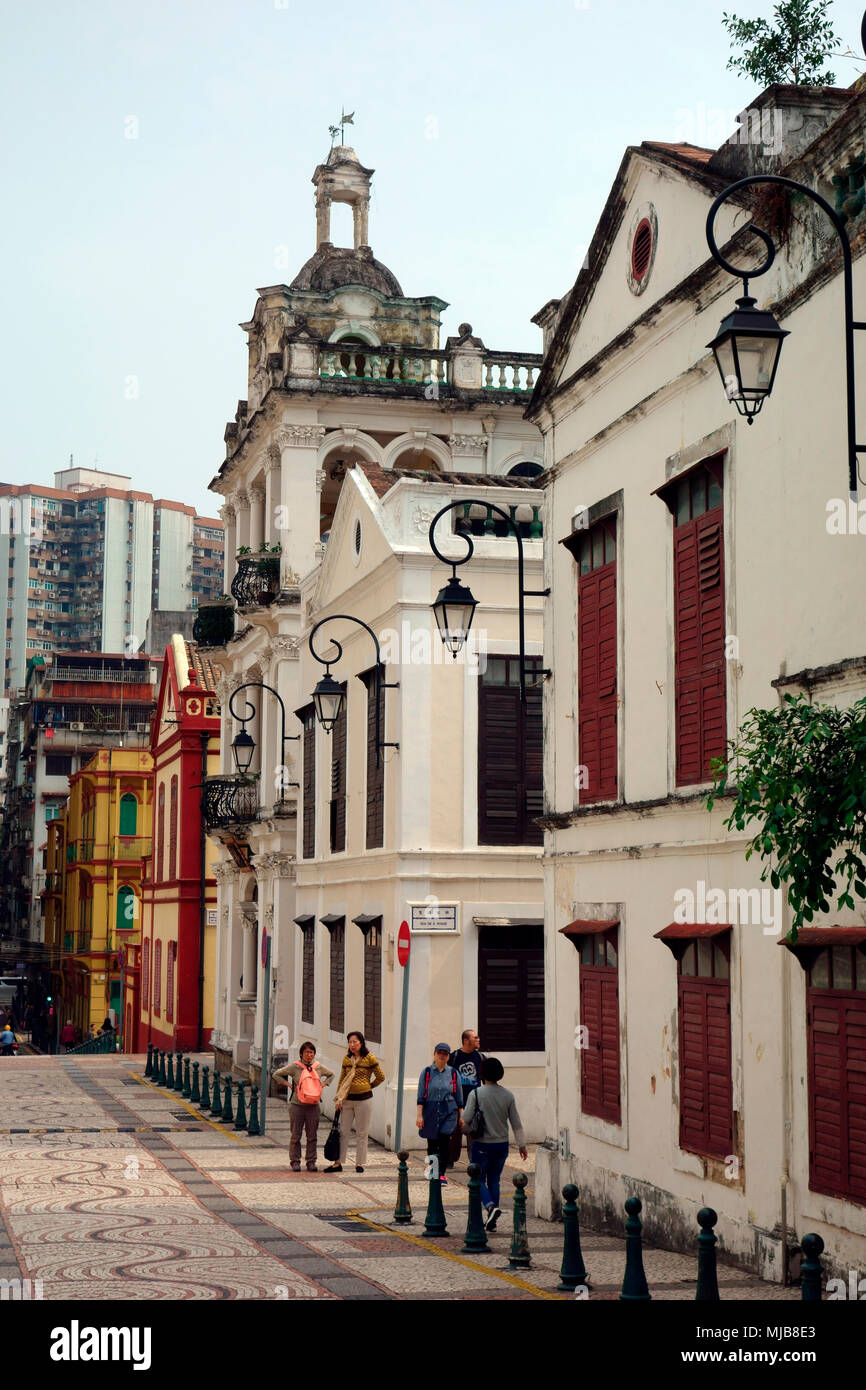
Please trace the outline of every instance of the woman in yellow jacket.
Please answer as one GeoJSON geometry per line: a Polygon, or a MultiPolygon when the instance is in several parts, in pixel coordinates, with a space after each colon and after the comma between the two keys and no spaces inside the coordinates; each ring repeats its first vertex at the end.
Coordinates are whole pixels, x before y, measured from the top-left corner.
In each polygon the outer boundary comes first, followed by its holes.
{"type": "Polygon", "coordinates": [[[354,1030],[347,1035],[348,1051],[343,1061],[335,1099],[335,1109],[340,1116],[340,1160],[326,1168],[324,1172],[341,1172],[348,1150],[350,1132],[354,1121],[356,1135],[356,1172],[363,1172],[367,1154],[367,1143],[372,1110],[372,1090],[386,1080],[381,1065],[367,1047],[363,1034],[354,1030]]]}

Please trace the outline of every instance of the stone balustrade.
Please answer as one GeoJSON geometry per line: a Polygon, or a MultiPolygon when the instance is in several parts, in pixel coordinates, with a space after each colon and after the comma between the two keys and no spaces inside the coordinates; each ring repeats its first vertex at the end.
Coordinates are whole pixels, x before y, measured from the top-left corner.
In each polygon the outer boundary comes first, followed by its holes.
{"type": "Polygon", "coordinates": [[[531,392],[541,363],[540,354],[512,354],[492,352],[485,354],[483,361],[483,390],[517,392],[531,392]]]}
{"type": "Polygon", "coordinates": [[[383,348],[366,348],[352,343],[351,348],[340,350],[334,348],[324,349],[319,353],[319,374],[321,378],[400,383],[419,385],[445,385],[448,380],[448,359],[444,352],[417,347],[397,348],[390,350],[383,348]]]}

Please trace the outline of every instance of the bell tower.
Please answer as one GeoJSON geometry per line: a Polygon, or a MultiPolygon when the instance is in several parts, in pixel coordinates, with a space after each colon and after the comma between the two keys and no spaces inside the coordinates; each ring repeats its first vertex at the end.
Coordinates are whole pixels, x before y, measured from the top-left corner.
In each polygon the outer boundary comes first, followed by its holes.
{"type": "Polygon", "coordinates": [[[353,148],[341,145],[331,148],[326,163],[318,165],[311,179],[316,189],[316,250],[331,246],[330,236],[331,204],[337,201],[351,205],[353,213],[354,251],[368,247],[370,186],[374,170],[362,167],[353,148]]]}

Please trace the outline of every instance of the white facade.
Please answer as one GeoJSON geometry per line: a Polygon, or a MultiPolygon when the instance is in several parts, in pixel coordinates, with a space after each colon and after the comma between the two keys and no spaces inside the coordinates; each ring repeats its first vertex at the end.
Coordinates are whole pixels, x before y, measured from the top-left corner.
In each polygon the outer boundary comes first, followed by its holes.
{"type": "MultiPolygon", "coordinates": [[[[708,781],[679,778],[674,553],[679,523],[658,491],[713,458],[721,480],[711,498],[723,535],[724,731],[731,739],[751,707],[774,707],[788,690],[846,704],[866,693],[866,627],[861,606],[845,597],[863,591],[863,534],[838,534],[835,499],[847,499],[842,302],[838,254],[821,213],[798,201],[786,249],[750,290],[789,331],[772,395],[750,429],[725,397],[708,344],[740,290],[709,257],[704,231],[710,202],[744,169],[742,147],[712,152],[647,144],[627,152],[581,277],[567,301],[542,311],[555,319],[543,377],[529,413],[544,431],[548,467],[545,654],[555,673],[546,695],[546,851],[547,988],[556,1034],[548,1087],[548,1144],[538,1153],[538,1211],[555,1212],[564,1182],[578,1183],[582,1211],[621,1228],[624,1198],[641,1196],[645,1231],[665,1243],[693,1248],[699,1207],[715,1208],[722,1249],[772,1279],[783,1279],[784,1253],[808,1230],[822,1235],[831,1269],[862,1268],[866,1257],[866,1197],[830,1195],[815,1175],[810,1150],[822,1145],[820,1113],[811,1135],[806,965],[814,958],[779,945],[792,923],[786,902],[769,892],[766,915],[742,921],[742,891],[763,888],[757,856],[745,862],[746,836],[724,829],[728,800],[707,811],[708,781]],[[684,1075],[679,990],[685,968],[657,933],[676,920],[684,890],[692,890],[697,924],[702,894],[721,889],[728,960],[712,967],[729,974],[731,1153],[683,1141],[684,1097],[694,1086],[684,1075]],[[581,792],[587,755],[580,745],[580,571],[574,555],[583,529],[605,520],[616,540],[610,571],[615,598],[616,786],[602,805],[581,792]],[[580,991],[595,989],[577,951],[599,921],[615,923],[618,1020],[604,1045],[618,1065],[620,1118],[599,1117],[599,1105],[582,1094],[599,1036],[579,1032],[587,1017],[580,991]],[[642,220],[653,228],[651,265],[638,285],[633,277],[635,234],[642,220]]],[[[810,112],[814,145],[772,167],[835,198],[831,180],[862,138],[863,98],[832,92],[822,113],[810,112]]],[[[738,264],[755,264],[756,250],[743,226],[747,213],[730,203],[717,221],[718,244],[738,264]]],[[[854,263],[855,303],[866,304],[863,214],[848,223],[854,263]]],[[[761,99],[797,110],[798,90],[781,88],[761,99]]],[[[863,927],[866,913],[834,910],[827,922],[863,927]]],[[[866,990],[866,958],[860,944],[855,959],[860,991],[866,990]]],[[[852,1155],[857,1142],[857,1104],[850,1111],[852,1155]]]]}

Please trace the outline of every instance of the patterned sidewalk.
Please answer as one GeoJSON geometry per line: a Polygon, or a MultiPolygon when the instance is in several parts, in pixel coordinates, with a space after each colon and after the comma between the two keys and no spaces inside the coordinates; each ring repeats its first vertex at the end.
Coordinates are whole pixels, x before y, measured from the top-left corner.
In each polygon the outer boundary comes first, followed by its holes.
{"type": "MultiPolygon", "coordinates": [[[[504,1210],[487,1252],[470,1256],[460,1254],[466,1222],[465,1160],[442,1191],[451,1235],[434,1241],[422,1236],[428,1189],[420,1156],[411,1160],[409,1191],[415,1224],[395,1228],[396,1157],[371,1143],[365,1174],[292,1173],[288,1161],[288,1117],[282,1100],[268,1100],[268,1135],[254,1138],[219,1123],[180,1096],[143,1082],[144,1058],[119,1056],[15,1057],[0,1069],[0,1199],[0,1279],[39,1279],[45,1300],[238,1299],[556,1300],[573,1296],[557,1294],[563,1228],[529,1217],[532,1269],[509,1271],[510,1210],[504,1210]]],[[[618,1299],[624,1265],[624,1240],[583,1230],[581,1237],[592,1299],[618,1299]]],[[[653,1299],[694,1300],[696,1260],[645,1246],[644,1263],[653,1299]]],[[[719,1265],[721,1299],[796,1300],[800,1292],[764,1283],[731,1267],[719,1265]]],[[[533,1154],[503,1175],[503,1197],[510,1209],[513,1171],[533,1171],[533,1154]]]]}

